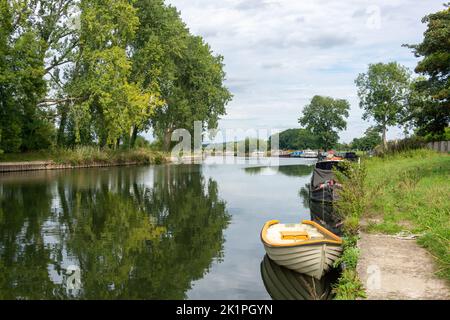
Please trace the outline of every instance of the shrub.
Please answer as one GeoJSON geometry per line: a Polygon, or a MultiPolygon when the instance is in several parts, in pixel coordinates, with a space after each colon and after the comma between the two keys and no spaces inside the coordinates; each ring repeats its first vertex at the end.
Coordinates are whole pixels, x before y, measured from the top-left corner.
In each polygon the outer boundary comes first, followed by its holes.
{"type": "Polygon", "coordinates": [[[359,250],[357,246],[360,218],[366,207],[366,203],[365,180],[367,175],[367,171],[364,161],[362,164],[351,162],[343,162],[339,170],[335,170],[336,179],[342,186],[339,192],[339,200],[336,204],[336,210],[338,215],[343,221],[344,242],[343,251],[341,257],[335,262],[335,266],[342,266],[343,272],[339,278],[337,283],[333,286],[333,291],[337,300],[353,300],[359,298],[365,298],[365,292],[357,273],[356,268],[359,256],[359,250]]]}
{"type": "Polygon", "coordinates": [[[354,300],[358,298],[366,298],[364,288],[357,274],[356,270],[352,269],[345,269],[342,274],[339,281],[338,285],[333,285],[333,292],[335,295],[334,299],[339,300],[354,300]]]}
{"type": "Polygon", "coordinates": [[[349,246],[344,249],[343,253],[339,259],[335,261],[334,267],[339,267],[337,266],[342,265],[344,269],[356,269],[359,256],[360,252],[358,248],[353,246],[349,246]]]}
{"type": "Polygon", "coordinates": [[[366,166],[363,162],[362,164],[351,162],[343,162],[341,166],[341,171],[336,171],[335,174],[338,181],[342,186],[339,192],[339,200],[336,204],[337,214],[349,224],[348,227],[354,227],[359,224],[359,218],[362,214],[366,206],[365,181],[367,174],[366,166]]]}
{"type": "Polygon", "coordinates": [[[382,157],[388,155],[396,154],[405,152],[410,150],[414,150],[421,149],[426,147],[426,140],[421,137],[414,136],[414,137],[407,138],[400,140],[393,141],[389,141],[385,151],[381,146],[376,148],[375,151],[376,155],[382,157]]]}

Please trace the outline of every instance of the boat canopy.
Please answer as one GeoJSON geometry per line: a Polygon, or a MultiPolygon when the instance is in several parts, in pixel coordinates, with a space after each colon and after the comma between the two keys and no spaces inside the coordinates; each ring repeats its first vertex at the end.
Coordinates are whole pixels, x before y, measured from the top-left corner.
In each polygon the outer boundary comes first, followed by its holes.
{"type": "Polygon", "coordinates": [[[322,184],[323,184],[327,181],[336,179],[335,178],[335,176],[332,170],[325,170],[317,168],[315,168],[314,171],[313,175],[312,184],[313,189],[319,188],[318,187],[322,184]]]}
{"type": "Polygon", "coordinates": [[[325,170],[329,170],[330,171],[334,168],[338,168],[339,164],[343,161],[337,160],[333,161],[321,161],[316,163],[315,167],[319,169],[325,170]]]}

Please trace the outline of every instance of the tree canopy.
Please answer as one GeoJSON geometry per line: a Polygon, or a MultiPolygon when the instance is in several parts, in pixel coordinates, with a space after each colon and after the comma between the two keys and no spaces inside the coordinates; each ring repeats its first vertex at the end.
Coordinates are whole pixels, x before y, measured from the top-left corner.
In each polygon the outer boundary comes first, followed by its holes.
{"type": "Polygon", "coordinates": [[[410,85],[410,71],[396,62],[382,63],[370,64],[367,72],[360,74],[355,81],[358,88],[358,94],[360,101],[360,107],[364,110],[363,119],[373,119],[382,130],[383,144],[386,145],[387,141],[386,134],[389,126],[399,125],[402,121],[401,114],[406,105],[409,93],[410,85]]]}
{"type": "Polygon", "coordinates": [[[412,122],[413,126],[418,129],[418,133],[422,135],[432,134],[438,138],[443,135],[450,122],[450,27],[450,3],[447,3],[445,9],[436,13],[430,14],[423,18],[422,22],[427,24],[427,29],[424,34],[423,42],[417,45],[409,45],[408,47],[412,48],[416,57],[423,57],[414,70],[425,77],[420,78],[414,83],[408,120],[412,122]]]}
{"type": "Polygon", "coordinates": [[[56,144],[60,146],[93,145],[116,147],[122,144],[133,146],[140,133],[152,128],[157,136],[170,141],[170,134],[177,128],[192,129],[195,121],[201,121],[205,127],[215,128],[220,116],[225,114],[225,106],[231,99],[231,94],[223,84],[225,77],[223,57],[214,54],[208,44],[199,36],[192,35],[182,20],[176,8],[165,4],[163,0],[47,0],[25,1],[0,0],[0,148],[7,152],[25,151],[47,148],[56,144]]]}
{"type": "MultiPolygon", "coordinates": [[[[277,134],[279,141],[279,148],[282,150],[294,150],[315,149],[319,149],[318,141],[317,137],[308,130],[299,128],[301,129],[289,129],[277,134]]],[[[271,136],[268,145],[271,145],[271,140],[275,137],[271,136]]]]}
{"type": "Polygon", "coordinates": [[[365,132],[364,136],[360,138],[355,138],[351,143],[351,148],[354,149],[358,150],[365,151],[373,150],[374,148],[382,143],[382,139],[380,133],[380,129],[376,127],[369,127],[365,132]]]}
{"type": "Polygon", "coordinates": [[[335,99],[330,97],[318,96],[314,96],[310,103],[304,108],[302,117],[299,119],[299,123],[316,136],[318,147],[326,150],[331,148],[339,141],[339,131],[345,130],[347,126],[346,118],[348,118],[349,114],[350,106],[349,102],[343,99],[335,99]]]}

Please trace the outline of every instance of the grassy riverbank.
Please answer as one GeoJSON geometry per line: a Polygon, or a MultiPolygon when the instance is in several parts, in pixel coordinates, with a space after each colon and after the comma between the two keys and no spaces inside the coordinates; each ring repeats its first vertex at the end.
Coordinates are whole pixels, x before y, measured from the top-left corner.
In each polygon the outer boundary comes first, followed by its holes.
{"type": "Polygon", "coordinates": [[[367,199],[365,217],[370,221],[366,231],[393,234],[404,231],[419,235],[418,243],[428,250],[436,259],[438,268],[438,274],[450,281],[450,203],[449,199],[450,191],[450,155],[439,153],[428,150],[413,150],[381,158],[373,158],[366,161],[368,172],[365,184],[367,199]]]}
{"type": "Polygon", "coordinates": [[[151,150],[147,148],[143,148],[126,150],[119,150],[101,149],[94,147],[78,147],[80,148],[68,149],[59,149],[44,151],[26,153],[8,154],[0,154],[0,162],[18,162],[41,161],[52,161],[57,164],[78,165],[105,164],[124,164],[128,163],[145,164],[159,164],[167,162],[167,155],[161,152],[151,150]]]}
{"type": "Polygon", "coordinates": [[[343,269],[342,273],[337,282],[333,287],[333,291],[337,300],[353,300],[366,297],[364,288],[358,276],[357,267],[360,252],[357,246],[358,242],[360,219],[364,212],[366,204],[366,192],[364,186],[366,175],[366,168],[364,164],[360,166],[355,163],[346,163],[345,174],[336,173],[338,179],[342,185],[342,189],[340,195],[340,200],[336,205],[336,211],[343,221],[344,243],[342,256],[336,261],[335,266],[341,266],[343,269]]]}
{"type": "Polygon", "coordinates": [[[356,270],[360,252],[357,246],[361,218],[369,222],[364,231],[369,232],[389,234],[397,234],[402,232],[407,235],[411,234],[418,235],[418,243],[428,250],[436,260],[438,268],[438,275],[450,281],[450,203],[449,199],[450,189],[450,155],[423,149],[399,152],[393,155],[365,159],[360,168],[350,166],[347,176],[338,176],[343,186],[341,201],[337,204],[338,210],[344,222],[344,253],[337,263],[345,268],[334,289],[335,299],[351,299],[364,298],[365,292],[356,270]]]}

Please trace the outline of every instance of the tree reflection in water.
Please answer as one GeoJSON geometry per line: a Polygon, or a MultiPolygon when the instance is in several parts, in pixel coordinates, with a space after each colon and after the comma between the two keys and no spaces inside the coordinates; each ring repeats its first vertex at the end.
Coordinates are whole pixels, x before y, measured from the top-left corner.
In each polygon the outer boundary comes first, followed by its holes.
{"type": "Polygon", "coordinates": [[[221,261],[223,255],[224,231],[230,220],[225,204],[219,197],[216,181],[210,180],[206,181],[199,166],[162,166],[151,168],[119,168],[104,170],[87,170],[31,173],[6,176],[0,184],[0,298],[49,299],[53,298],[106,299],[120,298],[131,299],[183,299],[192,282],[203,277],[215,260],[221,261]],[[79,267],[81,284],[80,290],[68,290],[66,269],[73,265],[79,267]],[[148,185],[146,180],[150,170],[153,175],[153,182],[148,185]]]}
{"type": "Polygon", "coordinates": [[[246,173],[254,175],[262,173],[266,171],[272,170],[276,173],[280,173],[286,176],[297,177],[302,177],[307,176],[311,174],[313,170],[313,166],[305,165],[286,165],[282,166],[276,166],[270,167],[266,166],[254,167],[248,167],[244,169],[246,173]]]}

